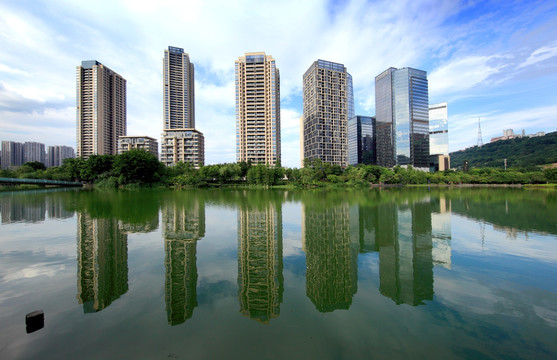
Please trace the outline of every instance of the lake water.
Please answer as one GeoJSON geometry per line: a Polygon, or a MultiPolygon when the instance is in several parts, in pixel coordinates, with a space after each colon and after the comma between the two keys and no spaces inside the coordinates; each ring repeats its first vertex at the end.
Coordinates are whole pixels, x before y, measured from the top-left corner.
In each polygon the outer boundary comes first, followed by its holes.
{"type": "Polygon", "coordinates": [[[287,359],[423,358],[428,359],[557,359],[557,193],[538,190],[488,188],[460,189],[424,189],[282,191],[276,190],[107,191],[57,190],[0,193],[0,358],[5,359],[287,359]],[[25,315],[36,310],[44,310],[44,328],[26,329],[25,315]]]}

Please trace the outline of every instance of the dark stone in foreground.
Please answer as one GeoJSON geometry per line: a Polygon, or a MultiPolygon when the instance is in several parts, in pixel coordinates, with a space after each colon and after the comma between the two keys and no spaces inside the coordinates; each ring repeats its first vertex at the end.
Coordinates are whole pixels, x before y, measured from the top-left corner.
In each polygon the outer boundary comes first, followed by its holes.
{"type": "Polygon", "coordinates": [[[25,319],[26,325],[26,331],[28,334],[34,332],[43,328],[44,326],[44,313],[42,310],[38,310],[27,314],[25,319]]]}

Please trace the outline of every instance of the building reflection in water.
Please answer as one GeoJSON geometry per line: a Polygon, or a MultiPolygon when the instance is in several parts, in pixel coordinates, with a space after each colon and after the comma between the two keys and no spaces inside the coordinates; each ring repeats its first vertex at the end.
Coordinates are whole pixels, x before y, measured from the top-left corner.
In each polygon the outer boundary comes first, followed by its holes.
{"type": "Polygon", "coordinates": [[[352,206],[351,211],[351,217],[358,219],[351,222],[352,236],[357,238],[360,244],[360,252],[366,252],[379,251],[380,294],[390,298],[397,304],[422,305],[424,301],[433,299],[434,289],[433,265],[440,265],[447,268],[451,267],[451,246],[450,201],[443,198],[432,198],[428,197],[418,200],[411,200],[401,204],[393,202],[375,204],[368,206],[352,206]]]}
{"type": "Polygon", "coordinates": [[[7,224],[17,222],[22,222],[31,223],[45,221],[46,215],[46,205],[45,196],[37,196],[33,194],[29,194],[27,197],[17,196],[13,196],[7,195],[0,197],[0,204],[2,220],[2,224],[7,224]]]}
{"type": "Polygon", "coordinates": [[[320,199],[313,199],[302,204],[302,234],[303,248],[306,253],[306,294],[320,312],[329,312],[339,309],[348,309],[352,303],[352,299],[357,291],[357,260],[359,245],[356,237],[352,243],[350,233],[350,212],[348,202],[336,202],[331,205],[327,203],[327,195],[320,199]]]}
{"type": "Polygon", "coordinates": [[[121,231],[118,225],[118,219],[110,218],[94,218],[85,212],[77,214],[78,269],[78,289],[77,300],[83,307],[85,313],[101,311],[128,291],[127,241],[127,235],[121,231]]]}
{"type": "Polygon", "coordinates": [[[438,265],[451,270],[451,203],[450,199],[446,199],[443,195],[438,199],[432,200],[433,210],[431,214],[432,236],[432,253],[434,265],[438,265]]]}
{"type": "Polygon", "coordinates": [[[281,204],[270,200],[264,205],[246,204],[240,207],[238,211],[238,279],[240,310],[243,315],[262,323],[268,323],[270,319],[279,317],[284,288],[282,245],[282,215],[281,204]]]}
{"type": "Polygon", "coordinates": [[[205,236],[205,203],[201,197],[182,197],[167,201],[162,208],[162,217],[164,237],[165,257],[165,298],[168,323],[173,326],[184,323],[188,319],[192,317],[194,309],[197,305],[197,278],[196,251],[197,241],[205,236]]]}

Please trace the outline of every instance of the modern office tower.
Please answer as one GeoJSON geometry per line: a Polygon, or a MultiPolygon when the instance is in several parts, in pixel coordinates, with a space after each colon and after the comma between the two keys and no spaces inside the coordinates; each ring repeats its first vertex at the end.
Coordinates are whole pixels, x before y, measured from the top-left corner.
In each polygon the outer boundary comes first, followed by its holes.
{"type": "Polygon", "coordinates": [[[447,102],[442,102],[444,103],[434,104],[429,106],[429,121],[430,155],[430,169],[436,171],[441,171],[450,169],[449,145],[448,126],[448,119],[447,102]]]}
{"type": "Polygon", "coordinates": [[[375,77],[375,87],[377,163],[382,166],[391,167],[395,165],[411,165],[418,168],[429,168],[429,162],[428,83],[426,71],[409,68],[390,68],[375,77]]]}
{"type": "Polygon", "coordinates": [[[173,130],[163,130],[161,149],[160,161],[169,166],[173,165],[179,162],[190,163],[198,168],[204,165],[204,137],[202,133],[194,129],[177,129],[173,130]]]}
{"type": "Polygon", "coordinates": [[[2,146],[1,169],[8,169],[13,167],[17,167],[23,165],[23,144],[21,143],[10,141],[2,141],[2,146]]]}
{"type": "Polygon", "coordinates": [[[268,323],[271,319],[279,316],[284,288],[283,272],[282,239],[282,213],[280,203],[269,201],[266,206],[261,207],[247,204],[238,210],[238,279],[240,310],[243,315],[262,323],[268,323]]]}
{"type": "Polygon", "coordinates": [[[322,60],[316,60],[303,75],[303,135],[304,133],[303,144],[304,153],[302,161],[306,159],[320,159],[324,162],[344,167],[348,165],[348,150],[347,127],[348,119],[354,117],[354,107],[352,83],[352,78],[344,65],[322,60]]]}
{"type": "Polygon", "coordinates": [[[429,106],[429,121],[430,151],[430,155],[449,155],[448,123],[448,119],[447,102],[435,104],[429,106]]]}
{"type": "Polygon", "coordinates": [[[194,80],[194,65],[190,60],[189,55],[181,48],[169,46],[164,52],[163,67],[164,118],[163,131],[161,138],[161,161],[168,166],[181,162],[191,162],[197,167],[204,166],[204,138],[202,133],[195,129],[195,103],[194,80]]]}
{"type": "Polygon", "coordinates": [[[196,292],[198,275],[196,261],[196,251],[197,241],[203,238],[205,234],[205,203],[198,197],[194,198],[179,195],[171,201],[166,201],[161,210],[162,216],[165,254],[165,298],[168,323],[173,326],[183,323],[193,315],[194,308],[198,305],[196,292]]]}
{"type": "Polygon", "coordinates": [[[120,136],[118,140],[118,154],[121,154],[132,149],[142,149],[149,152],[158,158],[158,142],[156,139],[146,136],[120,136]]]}
{"type": "Polygon", "coordinates": [[[82,61],[81,66],[77,66],[77,95],[76,99],[77,113],[77,156],[85,159],[92,155],[117,154],[117,141],[119,136],[126,135],[126,81],[123,77],[97,61],[82,61]]]}
{"type": "Polygon", "coordinates": [[[236,105],[236,162],[250,161],[255,164],[264,164],[273,165],[281,160],[280,103],[280,74],[273,57],[262,52],[247,53],[235,61],[236,105]]]}
{"type": "Polygon", "coordinates": [[[128,291],[128,274],[127,235],[120,231],[117,219],[111,218],[107,219],[99,218],[94,218],[90,215],[85,213],[77,213],[78,267],[78,280],[77,284],[78,290],[77,299],[79,303],[83,305],[84,313],[98,312],[109,306],[113,302],[128,291]]]}
{"type": "Polygon", "coordinates": [[[376,164],[375,135],[375,118],[366,116],[356,116],[348,120],[348,162],[350,165],[363,164],[376,164]]]}
{"type": "Polygon", "coordinates": [[[350,228],[350,214],[348,202],[334,202],[339,205],[331,206],[327,199],[320,197],[317,202],[315,198],[306,202],[306,206],[302,208],[303,230],[302,236],[306,257],[306,294],[319,312],[331,312],[338,309],[349,309],[353,297],[357,291],[357,258],[360,244],[355,243],[356,238],[351,239],[350,228]]]}
{"type": "Polygon", "coordinates": [[[54,146],[48,146],[47,159],[46,167],[61,166],[63,163],[64,159],[69,158],[75,158],[75,153],[73,148],[68,146],[60,146],[56,145],[54,146]]]}

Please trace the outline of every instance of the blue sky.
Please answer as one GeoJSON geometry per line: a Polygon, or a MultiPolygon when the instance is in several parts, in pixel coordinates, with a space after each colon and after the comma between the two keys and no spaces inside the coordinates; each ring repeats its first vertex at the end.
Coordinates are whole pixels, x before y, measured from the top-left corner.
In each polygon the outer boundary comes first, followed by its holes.
{"type": "Polygon", "coordinates": [[[207,164],[235,161],[234,61],[246,52],[263,51],[274,57],[281,74],[282,164],[299,168],[299,118],[302,113],[302,75],[314,60],[321,59],[343,63],[353,76],[356,115],[374,115],[374,77],[389,67],[414,67],[428,72],[431,103],[448,101],[450,151],[462,149],[477,144],[477,124],[480,117],[484,144],[507,128],[528,133],[556,131],[557,127],[557,1],[362,1],[285,0],[281,1],[172,1],[168,0],[74,1],[20,1],[3,0],[0,5],[0,140],[37,141],[50,145],[75,145],[75,68],[83,60],[96,59],[127,79],[128,135],[146,135],[159,138],[162,130],[162,61],[164,49],[170,45],[184,48],[196,66],[196,126],[205,135],[207,164]]]}

